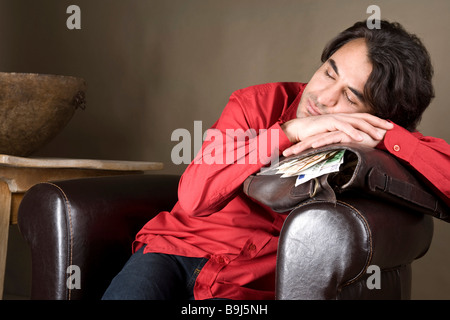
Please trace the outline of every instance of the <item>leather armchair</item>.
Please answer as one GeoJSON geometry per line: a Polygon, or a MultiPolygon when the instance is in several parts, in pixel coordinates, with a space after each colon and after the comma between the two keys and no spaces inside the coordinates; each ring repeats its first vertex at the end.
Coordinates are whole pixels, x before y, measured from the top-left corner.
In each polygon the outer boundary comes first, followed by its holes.
{"type": "Polygon", "coordinates": [[[177,188],[179,177],[167,175],[131,175],[96,178],[88,178],[37,184],[26,193],[19,207],[18,220],[19,229],[31,249],[32,271],[31,299],[50,300],[100,299],[112,279],[121,269],[131,254],[131,244],[136,234],[145,223],[163,210],[170,210],[177,200],[177,188]],[[70,265],[78,266],[80,271],[80,289],[68,287],[67,282],[71,274],[68,270],[70,265]]]}
{"type": "MultiPolygon", "coordinates": [[[[111,280],[131,255],[131,244],[137,231],[150,219],[163,210],[170,210],[177,199],[178,176],[151,174],[78,179],[34,185],[26,194],[19,208],[19,229],[30,247],[32,258],[32,299],[99,299],[111,280]],[[80,288],[72,288],[67,282],[72,272],[67,268],[72,265],[78,266],[80,271],[80,288]]],[[[336,204],[323,201],[306,201],[291,212],[284,225],[280,236],[276,280],[276,299],[409,299],[411,291],[411,263],[425,254],[430,245],[433,232],[433,221],[431,216],[413,212],[392,204],[358,195],[340,196],[336,204]],[[373,276],[379,276],[380,289],[371,288],[367,284],[373,276]],[[367,272],[371,265],[381,268],[378,275],[367,272]]]]}

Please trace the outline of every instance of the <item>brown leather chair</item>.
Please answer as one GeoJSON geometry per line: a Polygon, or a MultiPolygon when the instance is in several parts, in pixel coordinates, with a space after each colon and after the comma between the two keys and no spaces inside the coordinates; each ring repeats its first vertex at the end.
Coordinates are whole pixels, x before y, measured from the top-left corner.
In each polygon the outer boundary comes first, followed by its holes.
{"type": "MultiPolygon", "coordinates": [[[[351,191],[339,195],[337,202],[319,201],[312,200],[303,202],[289,214],[280,235],[276,280],[276,299],[297,299],[409,299],[411,295],[411,263],[426,253],[431,243],[433,232],[433,217],[395,203],[351,191]],[[377,277],[380,288],[373,287],[373,277],[377,277]]],[[[30,247],[32,258],[32,299],[99,299],[111,280],[131,255],[131,244],[137,231],[150,219],[163,210],[170,210],[177,200],[178,176],[151,174],[139,175],[78,179],[37,184],[27,192],[19,208],[19,228],[30,247]],[[67,283],[72,272],[67,268],[72,265],[78,266],[80,271],[80,288],[74,287],[67,283]]]]}

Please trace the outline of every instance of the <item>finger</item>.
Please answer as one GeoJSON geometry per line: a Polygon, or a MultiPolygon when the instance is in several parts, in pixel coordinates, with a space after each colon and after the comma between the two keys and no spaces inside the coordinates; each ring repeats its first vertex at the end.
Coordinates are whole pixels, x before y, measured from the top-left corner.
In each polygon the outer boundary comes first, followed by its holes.
{"type": "Polygon", "coordinates": [[[368,114],[359,115],[355,114],[355,115],[340,117],[341,120],[335,123],[336,129],[341,131],[345,133],[353,139],[357,141],[362,141],[363,139],[362,133],[368,134],[370,136],[374,139],[378,139],[379,141],[383,137],[380,133],[378,125],[380,121],[384,122],[385,120],[376,117],[368,114]],[[357,130],[358,134],[353,131],[357,130]]]}
{"type": "MultiPolygon", "coordinates": [[[[359,141],[363,141],[363,135],[364,133],[368,135],[374,139],[381,139],[380,133],[378,130],[378,128],[369,123],[364,120],[358,120],[356,121],[351,122],[351,126],[352,126],[354,130],[358,131],[358,135],[352,134],[354,133],[349,130],[345,130],[345,128],[343,125],[342,129],[337,129],[345,133],[349,136],[354,140],[359,141]]],[[[345,124],[348,125],[348,123],[345,124]]]]}
{"type": "Polygon", "coordinates": [[[360,123],[361,121],[351,119],[351,120],[342,121],[340,120],[334,122],[333,125],[334,125],[333,130],[328,130],[331,132],[342,132],[349,136],[353,139],[357,141],[362,141],[363,137],[360,132],[361,131],[360,128],[364,125],[360,123]]]}
{"type": "Polygon", "coordinates": [[[388,130],[392,129],[394,127],[393,123],[389,121],[368,113],[355,113],[354,116],[365,119],[368,122],[372,125],[376,127],[381,129],[388,130]]]}
{"type": "Polygon", "coordinates": [[[321,147],[327,145],[353,141],[350,137],[344,133],[340,131],[335,131],[333,132],[327,132],[318,134],[314,136],[309,137],[306,139],[284,150],[283,155],[286,156],[298,154],[308,149],[321,147]]]}
{"type": "Polygon", "coordinates": [[[328,132],[319,134],[308,138],[303,141],[296,144],[290,147],[283,152],[283,155],[286,156],[298,154],[308,149],[313,148],[317,148],[333,144],[346,143],[354,141],[351,137],[340,131],[336,131],[332,132],[328,132]]]}
{"type": "Polygon", "coordinates": [[[352,142],[352,141],[351,137],[342,132],[330,132],[330,133],[318,135],[315,137],[314,141],[311,141],[310,144],[312,148],[317,148],[332,144],[345,143],[352,142]]]}
{"type": "Polygon", "coordinates": [[[305,150],[309,149],[311,147],[311,143],[309,142],[299,142],[294,145],[288,148],[283,151],[283,156],[287,157],[291,155],[295,155],[300,153],[305,150]]]}

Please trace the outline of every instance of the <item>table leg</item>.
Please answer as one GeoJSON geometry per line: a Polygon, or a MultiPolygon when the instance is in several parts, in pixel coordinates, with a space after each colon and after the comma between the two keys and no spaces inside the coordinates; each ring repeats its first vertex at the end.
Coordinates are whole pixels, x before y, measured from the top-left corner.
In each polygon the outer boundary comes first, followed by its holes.
{"type": "Polygon", "coordinates": [[[3,298],[3,293],[5,274],[8,241],[9,231],[11,203],[11,193],[7,183],[3,181],[0,181],[0,298],[3,298]]]}

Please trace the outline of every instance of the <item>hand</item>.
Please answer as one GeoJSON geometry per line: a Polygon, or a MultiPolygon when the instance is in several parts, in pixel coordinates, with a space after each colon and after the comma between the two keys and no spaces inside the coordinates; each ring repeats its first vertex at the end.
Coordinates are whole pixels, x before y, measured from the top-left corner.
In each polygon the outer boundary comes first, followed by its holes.
{"type": "MultiPolygon", "coordinates": [[[[288,156],[293,154],[297,154],[307,149],[312,148],[318,148],[327,145],[333,144],[355,142],[351,137],[344,133],[339,131],[334,131],[332,132],[327,132],[318,134],[314,136],[309,137],[302,141],[284,150],[283,153],[284,156],[288,156]]],[[[383,138],[379,139],[375,139],[365,133],[361,132],[363,139],[360,141],[355,141],[361,144],[371,147],[376,147],[384,137],[386,130],[378,129],[383,138]]]]}
{"type": "Polygon", "coordinates": [[[309,148],[316,148],[330,144],[350,142],[357,142],[369,146],[374,147],[384,138],[386,131],[393,128],[393,124],[387,121],[366,113],[350,113],[348,114],[331,114],[294,119],[283,124],[282,127],[289,139],[295,144],[284,151],[283,155],[287,156],[293,154],[297,154],[309,148]]]}

